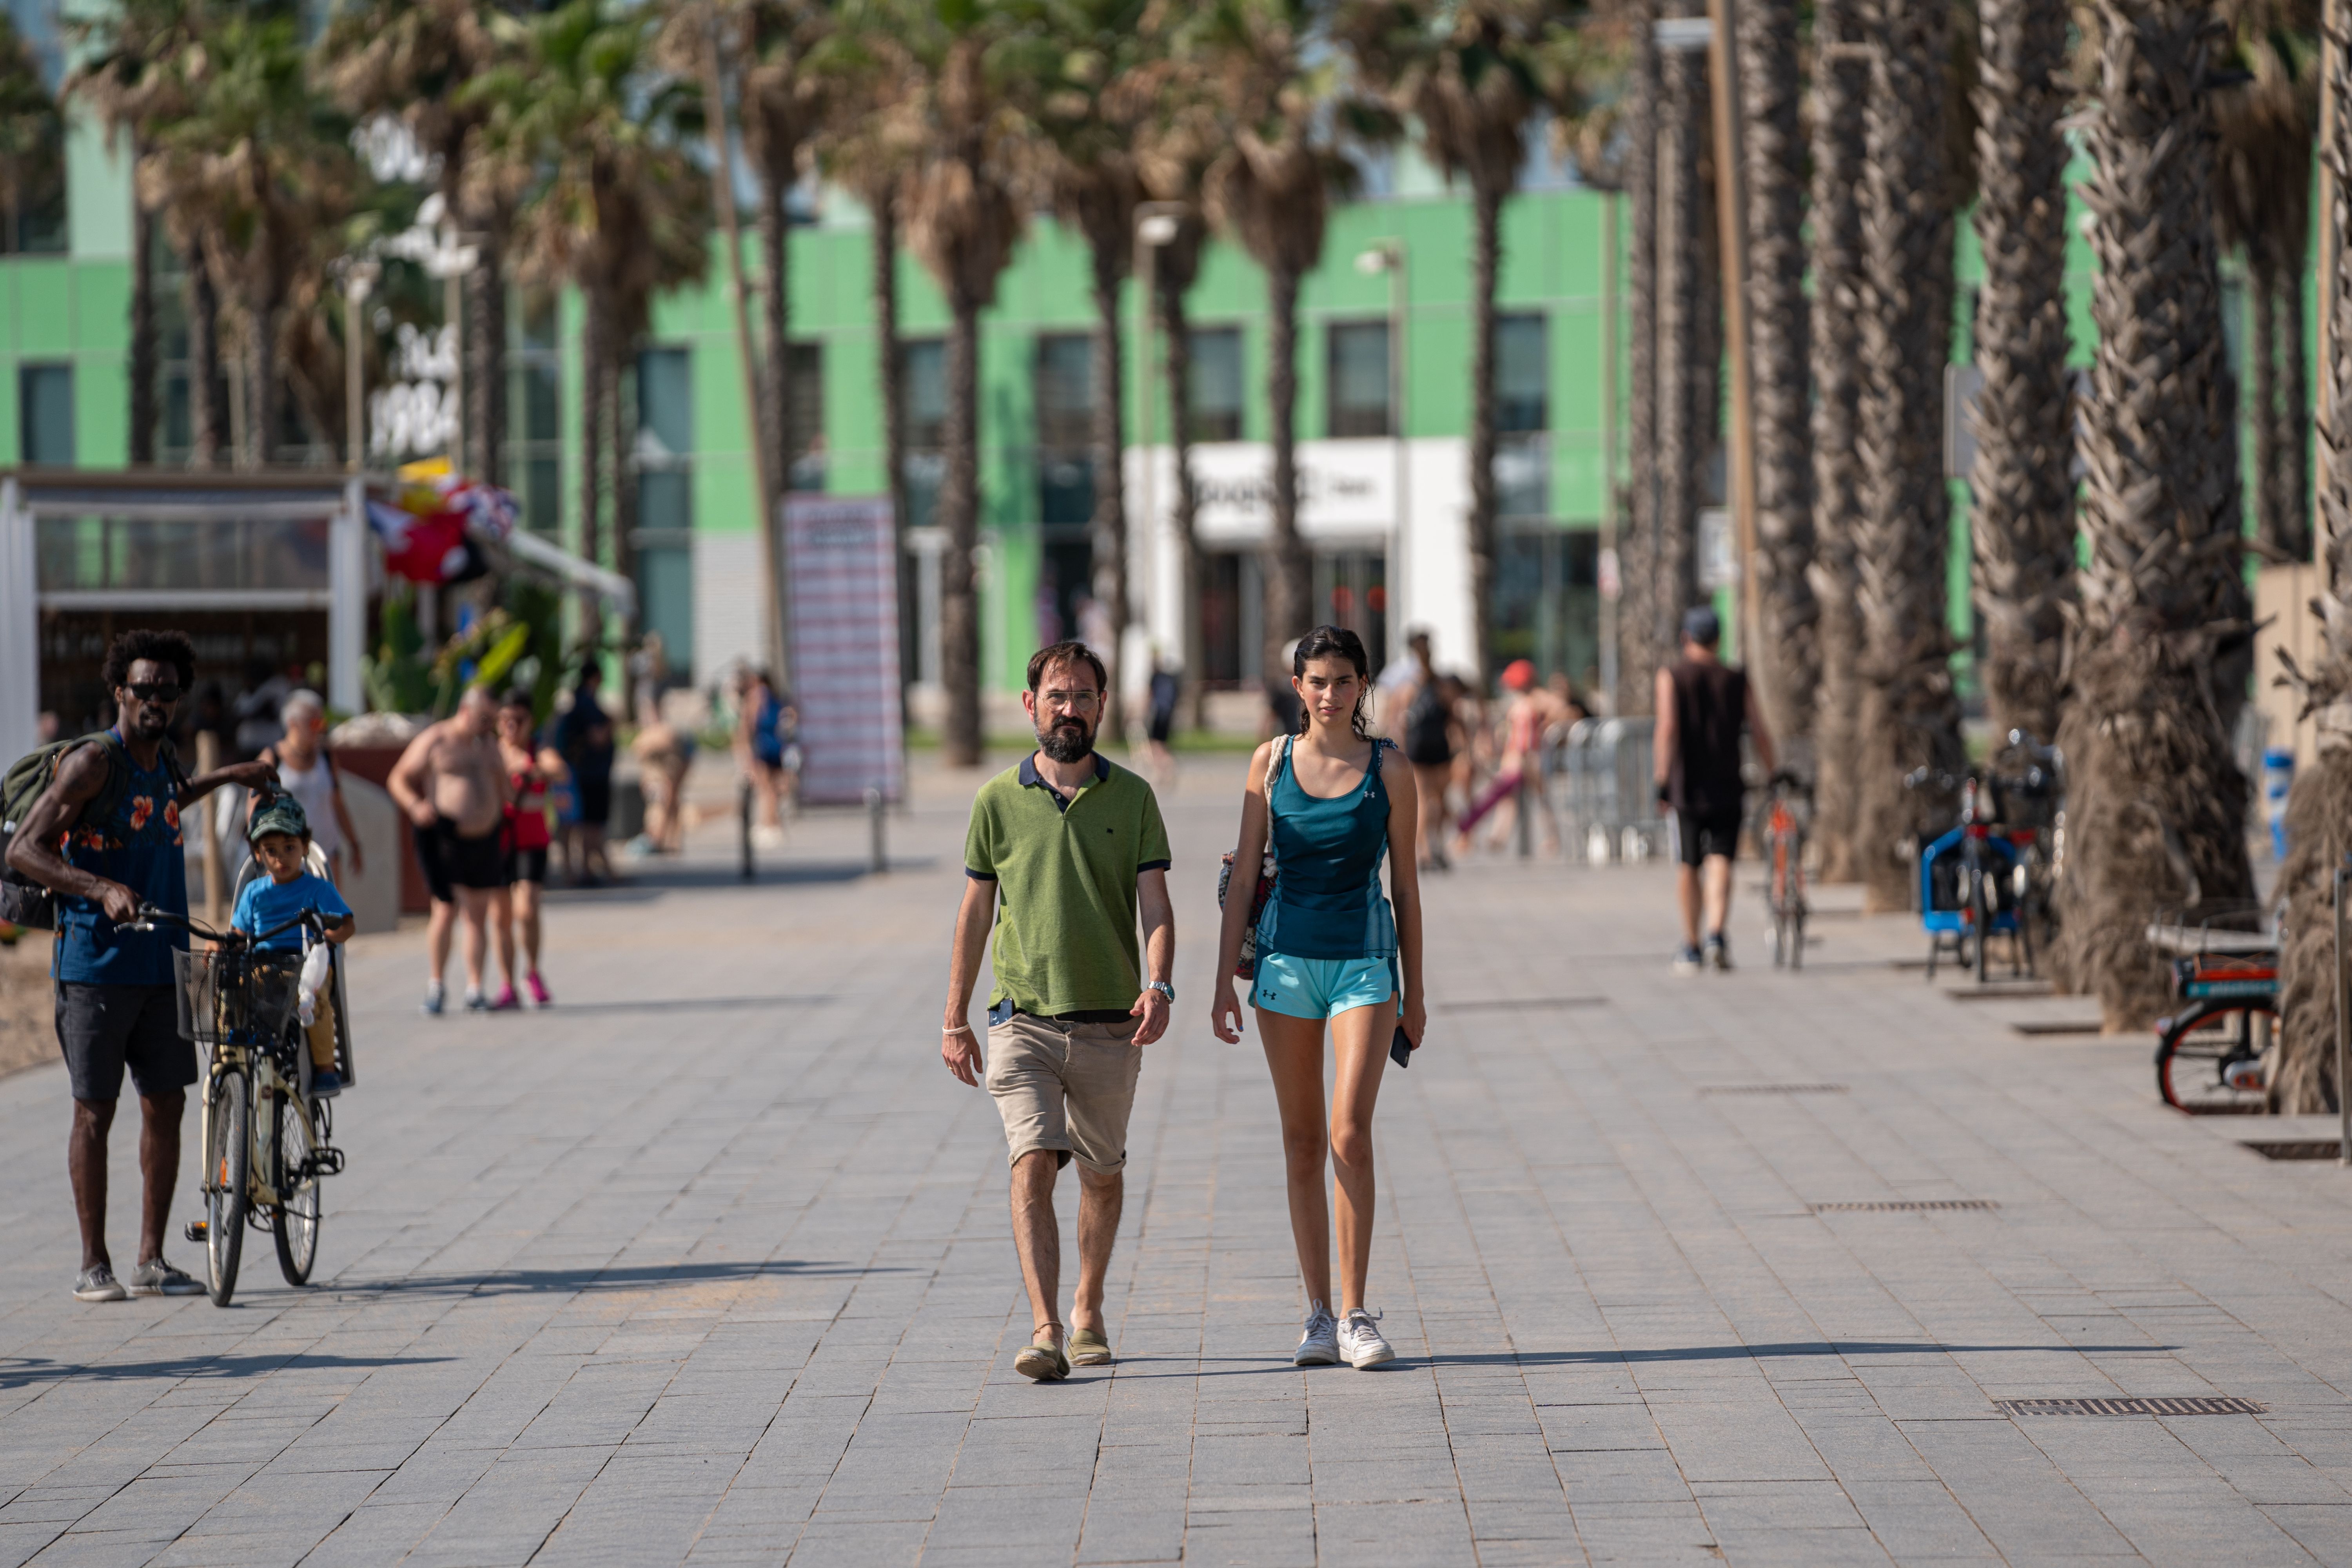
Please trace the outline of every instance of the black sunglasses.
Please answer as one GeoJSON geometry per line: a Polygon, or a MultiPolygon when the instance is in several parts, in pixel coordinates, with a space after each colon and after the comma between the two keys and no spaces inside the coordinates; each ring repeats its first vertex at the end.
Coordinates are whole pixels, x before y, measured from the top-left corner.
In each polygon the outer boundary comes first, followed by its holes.
{"type": "Polygon", "coordinates": [[[142,702],[168,705],[178,701],[184,693],[179,686],[156,683],[131,684],[128,689],[135,699],[142,702]]]}

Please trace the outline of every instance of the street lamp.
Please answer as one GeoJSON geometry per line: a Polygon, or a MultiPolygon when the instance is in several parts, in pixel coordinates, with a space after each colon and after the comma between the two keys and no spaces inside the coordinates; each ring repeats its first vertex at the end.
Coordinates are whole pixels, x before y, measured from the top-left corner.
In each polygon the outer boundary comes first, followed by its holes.
{"type": "MultiPolygon", "coordinates": [[[[1156,271],[1159,250],[1177,239],[1189,208],[1181,202],[1154,201],[1139,204],[1136,210],[1134,270],[1139,281],[1136,367],[1136,429],[1140,455],[1139,494],[1148,539],[1156,544],[1147,554],[1154,590],[1158,584],[1160,523],[1156,505],[1156,461],[1152,430],[1152,390],[1155,384],[1154,371],[1156,271]]],[[[1195,643],[1193,603],[1195,592],[1189,549],[1180,541],[1180,556],[1185,563],[1179,598],[1180,636],[1185,682],[1196,683],[1200,677],[1200,657],[1195,643]]]]}
{"type": "MultiPolygon", "coordinates": [[[[1377,239],[1353,260],[1359,273],[1368,277],[1385,275],[1389,281],[1389,401],[1391,410],[1394,500],[1390,569],[1384,572],[1386,605],[1383,612],[1391,626],[1400,627],[1407,624],[1412,576],[1409,567],[1411,503],[1409,446],[1405,400],[1407,265],[1406,248],[1402,237],[1377,239]]],[[[1472,626],[1477,625],[1475,606],[1472,626]]]]}

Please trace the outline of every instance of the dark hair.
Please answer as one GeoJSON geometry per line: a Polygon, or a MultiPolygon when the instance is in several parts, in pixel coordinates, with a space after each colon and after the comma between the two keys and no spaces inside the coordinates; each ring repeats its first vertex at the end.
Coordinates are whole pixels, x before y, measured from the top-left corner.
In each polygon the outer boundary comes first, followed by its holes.
{"type": "Polygon", "coordinates": [[[517,686],[508,689],[499,702],[502,708],[519,708],[528,710],[532,710],[535,705],[531,691],[522,687],[517,686]]]}
{"type": "Polygon", "coordinates": [[[139,628],[121,632],[110,645],[101,670],[101,679],[110,689],[127,684],[131,665],[143,660],[169,664],[175,668],[184,692],[193,687],[196,655],[185,633],[139,628]]]}
{"type": "MultiPolygon", "coordinates": [[[[1346,628],[1328,625],[1316,627],[1297,643],[1293,657],[1293,678],[1303,678],[1309,661],[1335,657],[1347,659],[1362,683],[1351,720],[1352,730],[1359,738],[1365,737],[1364,701],[1369,689],[1370,667],[1368,654],[1359,635],[1346,628]]],[[[1309,722],[1306,704],[1301,700],[1298,733],[1305,733],[1309,722]]]]}
{"type": "Polygon", "coordinates": [[[1034,694],[1037,691],[1046,669],[1056,664],[1082,662],[1090,667],[1100,689],[1107,692],[1108,684],[1108,670],[1100,658],[1083,641],[1065,640],[1038,650],[1028,662],[1026,676],[1028,690],[1034,694]]]}

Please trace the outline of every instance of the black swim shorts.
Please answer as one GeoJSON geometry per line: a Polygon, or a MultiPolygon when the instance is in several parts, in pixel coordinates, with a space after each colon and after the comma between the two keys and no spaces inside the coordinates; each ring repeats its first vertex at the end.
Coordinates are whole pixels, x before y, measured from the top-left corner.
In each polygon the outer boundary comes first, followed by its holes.
{"type": "Polygon", "coordinates": [[[462,836],[452,819],[441,816],[432,826],[415,829],[419,863],[432,898],[440,902],[455,902],[457,888],[494,890],[508,884],[500,828],[478,837],[462,836]]]}

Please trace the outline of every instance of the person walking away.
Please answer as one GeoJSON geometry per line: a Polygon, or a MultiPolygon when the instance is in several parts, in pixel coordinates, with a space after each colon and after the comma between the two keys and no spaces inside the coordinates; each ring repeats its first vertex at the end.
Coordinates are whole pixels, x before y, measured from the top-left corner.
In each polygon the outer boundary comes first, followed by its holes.
{"type": "Polygon", "coordinates": [[[646,805],[644,831],[625,847],[631,857],[682,853],[686,826],[685,789],[696,748],[694,738],[680,727],[656,716],[642,722],[630,746],[638,762],[646,805]]]}
{"type": "Polygon", "coordinates": [[[599,700],[602,679],[601,667],[592,657],[583,668],[573,689],[572,705],[557,723],[556,746],[572,775],[574,793],[574,813],[566,860],[576,860],[574,886],[595,887],[614,879],[604,842],[611,815],[611,778],[614,755],[614,726],[599,700]]]}
{"type": "Polygon", "coordinates": [[[8,867],[55,894],[57,931],[53,962],[56,1029],[75,1105],[68,1145],[68,1170],[82,1243],[82,1266],[72,1293],[85,1302],[121,1300],[129,1294],[194,1295],[204,1288],[163,1259],[163,1240],[179,1165],[185,1089],[199,1075],[194,1045],[178,1033],[174,953],[188,947],[184,929],[159,922],[147,931],[128,929],[144,904],[183,920],[189,913],[181,813],[224,784],[257,789],[275,783],[275,770],[262,762],[232,764],[192,780],[182,774],[168,739],[173,710],[194,681],[194,649],[183,633],[134,628],[118,636],[100,670],[119,713],[111,730],[55,754],[49,780],[21,818],[6,849],[8,867]],[[108,1141],[127,1067],[141,1100],[142,1226],[137,1259],[127,1286],[114,1275],[107,1241],[108,1141]]]}
{"type": "MultiPolygon", "coordinates": [[[[326,924],[326,941],[340,947],[356,931],[355,917],[332,883],[308,871],[305,860],[312,841],[309,822],[299,803],[289,795],[269,798],[253,816],[247,828],[248,842],[266,875],[252,879],[240,892],[231,922],[234,929],[254,936],[277,931],[257,945],[259,951],[299,957],[303,950],[302,929],[275,930],[303,912],[319,915],[326,924]]],[[[339,1096],[342,1084],[338,1069],[333,1006],[323,998],[305,1029],[312,1068],[310,1092],[317,1099],[339,1096]]]]}
{"type": "Polygon", "coordinates": [[[518,687],[508,694],[498,716],[499,752],[510,790],[504,888],[497,894],[494,913],[502,932],[501,948],[512,952],[519,937],[523,975],[520,1000],[525,1007],[539,1008],[551,1005],[551,997],[540,973],[543,896],[552,840],[548,816],[551,787],[567,781],[568,771],[560,752],[535,744],[532,701],[529,692],[518,687]]]}
{"type": "Polygon", "coordinates": [[[758,796],[758,816],[754,828],[754,844],[761,847],[781,847],[783,842],[782,803],[797,772],[797,710],[777,691],[772,675],[762,668],[750,672],[739,710],[738,745],[744,767],[758,796]]]}
{"type": "MultiPolygon", "coordinates": [[[[423,1009],[428,1016],[443,1013],[445,1002],[444,976],[457,917],[462,912],[466,929],[466,1008],[477,1012],[493,1009],[484,992],[484,969],[488,943],[492,897],[504,887],[503,831],[510,788],[494,729],[495,711],[489,693],[477,687],[464,693],[455,716],[429,726],[413,740],[388,777],[389,791],[413,825],[418,858],[434,902],[428,923],[429,976],[423,1009]]],[[[498,1006],[514,1006],[512,945],[501,942],[500,956],[506,984],[498,1006]]]]}
{"type": "Polygon", "coordinates": [[[1423,868],[1451,869],[1443,847],[1447,813],[1447,786],[1455,752],[1454,709],[1446,686],[1433,666],[1431,635],[1418,628],[1409,636],[1408,646],[1418,673],[1394,694],[1391,704],[1400,713],[1403,756],[1413,771],[1419,817],[1415,842],[1423,868]]]}
{"type": "Polygon", "coordinates": [[[1123,1203],[1128,1125],[1145,1047],[1161,1038],[1173,1004],[1174,922],[1165,880],[1171,850],[1150,785],[1095,751],[1108,681],[1104,663],[1082,643],[1066,640],[1041,650],[1030,659],[1024,704],[1039,739],[1034,753],[982,785],[971,807],[965,855],[967,881],[957,920],[940,1052],[948,1070],[967,1086],[984,1080],[1007,1131],[1013,1235],[1033,1311],[1034,1341],[1015,1356],[1015,1370],[1037,1382],[1066,1378],[1072,1365],[1107,1364],[1113,1358],[1101,1310],[1105,1282],[1123,1203]],[[1062,1238],[1052,1202],[1058,1169],[1075,1158],[1079,1167],[1078,1274],[1067,1332],[1057,1310],[1062,1238]],[[969,1006],[993,916],[992,974],[985,1060],[968,1021],[969,1006]]]}
{"type": "Polygon", "coordinates": [[[1148,685],[1147,745],[1155,787],[1172,787],[1177,778],[1177,763],[1170,745],[1180,692],[1179,677],[1165,667],[1155,646],[1148,685]]]}
{"type": "MultiPolygon", "coordinates": [[[[1259,746],[1250,765],[1234,865],[1258,868],[1270,837],[1279,869],[1258,926],[1250,997],[1274,1084],[1283,1132],[1289,1213],[1307,1303],[1304,1333],[1291,1359],[1299,1366],[1347,1362],[1362,1370],[1394,1357],[1366,1302],[1376,1192],[1371,1124],[1379,1089],[1397,1028],[1416,1047],[1425,1032],[1417,856],[1418,800],[1412,772],[1382,761],[1390,742],[1367,738],[1363,717],[1369,658],[1356,633],[1326,625],[1299,642],[1292,677],[1306,716],[1302,731],[1259,746]],[[1335,1300],[1330,1286],[1331,1223],[1322,1184],[1328,1157],[1334,1177],[1329,1205],[1337,1209],[1341,1285],[1335,1300]],[[1327,1026],[1337,1066],[1327,1134],[1323,1052],[1327,1026]],[[1381,895],[1380,870],[1387,858],[1393,900],[1381,895]]],[[[1228,1044],[1242,1038],[1242,1017],[1233,987],[1251,900],[1236,895],[1224,907],[1212,998],[1211,1026],[1228,1044]]]]}
{"type": "Polygon", "coordinates": [[[1759,701],[1743,671],[1724,666],[1717,652],[1721,627],[1714,609],[1700,605],[1685,611],[1680,658],[1655,675],[1654,768],[1660,798],[1675,815],[1681,864],[1677,888],[1685,938],[1675,964],[1678,973],[1696,973],[1704,963],[1722,972],[1732,969],[1726,934],[1735,854],[1743,817],[1741,735],[1744,725],[1767,775],[1774,767],[1774,748],[1759,701]],[[1703,912],[1706,932],[1702,952],[1700,929],[1703,912]]]}
{"type": "Polygon", "coordinates": [[[332,878],[340,884],[347,851],[352,874],[364,876],[364,854],[340,788],[340,778],[325,739],[325,704],[318,694],[306,689],[294,691],[282,709],[283,735],[260,753],[259,760],[276,766],[280,788],[301,806],[314,842],[327,859],[332,878]]]}

